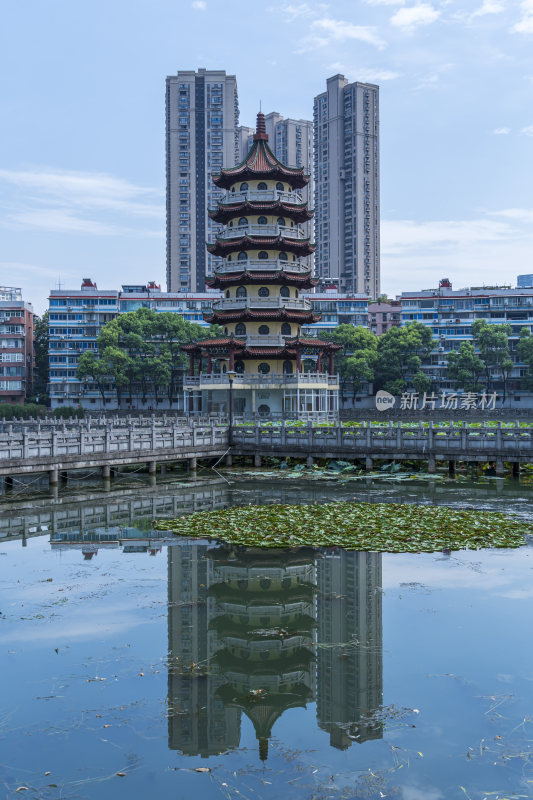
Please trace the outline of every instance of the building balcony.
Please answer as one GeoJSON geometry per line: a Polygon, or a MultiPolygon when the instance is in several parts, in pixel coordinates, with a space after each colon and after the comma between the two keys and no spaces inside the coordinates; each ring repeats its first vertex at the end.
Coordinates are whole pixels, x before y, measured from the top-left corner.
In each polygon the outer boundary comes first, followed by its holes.
{"type": "Polygon", "coordinates": [[[232,205],[243,202],[279,202],[300,204],[304,201],[300,192],[290,192],[273,190],[253,190],[234,192],[227,192],[224,198],[221,202],[221,205],[232,205]]]}
{"type": "Polygon", "coordinates": [[[272,299],[248,296],[243,298],[226,298],[214,302],[212,308],[213,312],[229,310],[243,310],[247,308],[269,310],[283,309],[301,311],[312,311],[312,303],[306,299],[286,298],[281,297],[272,299]]]}
{"type": "Polygon", "coordinates": [[[282,237],[288,239],[304,239],[308,238],[305,232],[298,227],[274,225],[246,224],[248,225],[239,225],[227,228],[216,237],[221,240],[228,240],[245,237],[260,237],[265,238],[276,237],[274,238],[282,237]]]}
{"type": "Polygon", "coordinates": [[[215,274],[228,274],[244,270],[252,272],[284,271],[288,273],[299,274],[305,274],[309,272],[309,266],[300,262],[283,261],[278,259],[249,259],[228,262],[216,267],[215,274]]]}
{"type": "MultiPolygon", "coordinates": [[[[267,374],[253,373],[234,374],[233,386],[234,390],[253,388],[302,388],[306,387],[327,388],[331,390],[339,389],[339,376],[316,372],[298,373],[267,374]]],[[[229,390],[229,379],[227,373],[216,373],[208,374],[204,373],[196,376],[184,376],[183,385],[185,390],[217,389],[229,390]]]]}

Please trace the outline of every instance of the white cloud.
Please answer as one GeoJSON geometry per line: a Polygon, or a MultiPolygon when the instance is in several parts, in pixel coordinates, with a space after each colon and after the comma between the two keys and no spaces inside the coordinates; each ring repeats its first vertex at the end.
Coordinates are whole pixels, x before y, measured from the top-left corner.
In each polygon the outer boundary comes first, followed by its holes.
{"type": "Polygon", "coordinates": [[[495,135],[506,135],[511,133],[511,129],[508,127],[502,127],[500,128],[496,128],[491,132],[495,135]]]}
{"type": "Polygon", "coordinates": [[[325,17],[316,20],[311,24],[312,36],[308,42],[310,49],[315,46],[325,46],[335,43],[339,43],[352,40],[362,41],[383,50],[387,43],[378,35],[376,28],[369,26],[362,26],[340,20],[325,17]]]}
{"type": "Polygon", "coordinates": [[[470,19],[473,19],[477,17],[482,16],[502,13],[505,9],[505,4],[499,0],[483,0],[483,4],[470,15],[470,19]]]}
{"type": "Polygon", "coordinates": [[[65,233],[105,236],[128,234],[146,236],[163,236],[164,208],[161,203],[161,193],[155,190],[137,186],[115,176],[99,173],[70,172],[43,168],[31,170],[14,170],[0,169],[0,183],[4,184],[2,195],[2,226],[8,227],[37,229],[65,233]],[[157,225],[152,231],[138,227],[136,220],[140,218],[157,225]]]}
{"type": "Polygon", "coordinates": [[[372,83],[376,83],[396,79],[402,76],[400,73],[388,70],[380,69],[351,67],[340,62],[336,62],[329,65],[327,68],[333,72],[338,72],[350,77],[350,80],[372,83]]]}
{"type": "Polygon", "coordinates": [[[522,15],[521,19],[511,27],[511,33],[533,34],[533,0],[523,0],[520,4],[522,15]]]}
{"type": "Polygon", "coordinates": [[[405,0],[364,0],[369,5],[376,5],[374,6],[380,5],[385,6],[404,5],[405,0]]]}
{"type": "MultiPolygon", "coordinates": [[[[57,266],[51,268],[38,265],[8,261],[0,261],[0,270],[4,275],[16,273],[18,275],[22,272],[27,274],[29,276],[34,276],[57,277],[58,271],[57,266]]],[[[62,269],[61,272],[63,276],[73,276],[78,274],[74,272],[62,269]]]]}
{"type": "Polygon", "coordinates": [[[391,24],[405,31],[409,32],[420,26],[428,25],[436,21],[439,17],[441,12],[428,3],[422,3],[417,5],[399,9],[391,18],[391,24]]]}
{"type": "Polygon", "coordinates": [[[523,135],[532,136],[533,136],[533,125],[531,125],[523,128],[522,128],[521,132],[523,135]]]}
{"type": "Polygon", "coordinates": [[[505,209],[494,212],[490,215],[499,216],[508,219],[515,220],[526,223],[533,224],[533,208],[529,209],[517,208],[512,208],[508,209],[505,209]]]}
{"type": "Polygon", "coordinates": [[[196,10],[204,11],[207,10],[207,5],[206,0],[193,0],[192,4],[192,8],[196,10]]]}

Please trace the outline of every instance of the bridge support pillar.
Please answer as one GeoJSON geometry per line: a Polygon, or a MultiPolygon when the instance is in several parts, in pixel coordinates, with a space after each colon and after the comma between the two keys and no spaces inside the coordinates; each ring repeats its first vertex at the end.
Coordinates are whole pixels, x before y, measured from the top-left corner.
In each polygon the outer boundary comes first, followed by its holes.
{"type": "Polygon", "coordinates": [[[111,489],[111,482],[110,478],[105,478],[104,476],[103,482],[104,486],[103,487],[105,492],[109,492],[111,489]]]}
{"type": "Polygon", "coordinates": [[[192,472],[196,472],[197,468],[197,459],[196,457],[192,457],[188,459],[188,470],[192,472]]]}
{"type": "Polygon", "coordinates": [[[449,478],[450,477],[456,477],[456,462],[453,460],[449,460],[448,465],[449,478]]]}
{"type": "Polygon", "coordinates": [[[261,467],[262,463],[261,455],[257,454],[255,454],[254,457],[254,467],[259,468],[257,467],[261,467]]]}
{"type": "Polygon", "coordinates": [[[152,461],[148,462],[148,473],[151,475],[155,475],[157,470],[157,462],[155,461],[152,461]]]}
{"type": "Polygon", "coordinates": [[[111,476],[111,469],[110,465],[104,465],[102,468],[102,476],[104,480],[109,480],[111,476]]]}
{"type": "Polygon", "coordinates": [[[428,474],[434,474],[436,471],[436,466],[435,457],[433,456],[429,456],[428,459],[428,466],[427,468],[428,474]]]}
{"type": "Polygon", "coordinates": [[[373,467],[373,462],[372,458],[368,457],[366,457],[365,462],[365,468],[367,472],[372,471],[373,467]]]}
{"type": "Polygon", "coordinates": [[[513,462],[512,465],[512,472],[513,478],[518,479],[520,476],[520,462],[513,462]]]}
{"type": "Polygon", "coordinates": [[[58,485],[59,481],[59,475],[58,471],[56,468],[49,470],[49,485],[51,486],[58,485]]]}
{"type": "Polygon", "coordinates": [[[503,459],[500,458],[496,460],[495,473],[497,477],[504,477],[505,474],[504,465],[503,459]]]}
{"type": "Polygon", "coordinates": [[[160,468],[160,472],[161,476],[165,475],[166,473],[166,466],[165,464],[161,464],[160,468]]]}
{"type": "Polygon", "coordinates": [[[232,456],[231,454],[227,454],[225,458],[225,465],[229,467],[231,467],[233,462],[232,461],[232,456]]]}
{"type": "Polygon", "coordinates": [[[306,462],[306,466],[309,468],[313,467],[314,463],[314,459],[312,456],[308,456],[306,462]]]}

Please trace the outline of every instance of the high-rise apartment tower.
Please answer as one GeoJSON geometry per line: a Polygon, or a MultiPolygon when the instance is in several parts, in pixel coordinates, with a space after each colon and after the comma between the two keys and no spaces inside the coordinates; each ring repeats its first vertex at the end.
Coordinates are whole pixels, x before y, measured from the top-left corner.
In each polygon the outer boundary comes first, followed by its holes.
{"type": "MultiPolygon", "coordinates": [[[[284,164],[294,167],[303,167],[306,174],[310,176],[309,182],[301,191],[303,200],[311,206],[313,205],[314,186],[313,177],[313,123],[309,120],[285,118],[277,112],[271,112],[265,115],[265,129],[268,136],[271,149],[275,156],[284,164]]],[[[241,125],[238,130],[239,136],[239,160],[244,160],[252,146],[255,129],[241,125]]],[[[312,220],[303,226],[308,237],[313,239],[314,228],[312,220]]],[[[309,264],[313,269],[314,257],[312,254],[309,258],[309,264]]]]}
{"type": "Polygon", "coordinates": [[[210,174],[234,165],[238,158],[238,101],[236,77],[221,70],[200,69],[196,71],[178,71],[177,75],[166,78],[166,170],[167,194],[167,291],[205,291],[205,276],[212,274],[214,265],[220,261],[206,252],[206,240],[212,239],[218,226],[208,218],[207,209],[216,207],[222,193],[212,182],[210,174]]]}
{"type": "Polygon", "coordinates": [[[364,293],[375,299],[380,291],[379,113],[379,86],[358,82],[350,83],[341,74],[327,79],[327,90],[314,99],[314,167],[315,189],[315,229],[317,248],[315,255],[315,273],[322,283],[333,284],[340,292],[364,293]]]}

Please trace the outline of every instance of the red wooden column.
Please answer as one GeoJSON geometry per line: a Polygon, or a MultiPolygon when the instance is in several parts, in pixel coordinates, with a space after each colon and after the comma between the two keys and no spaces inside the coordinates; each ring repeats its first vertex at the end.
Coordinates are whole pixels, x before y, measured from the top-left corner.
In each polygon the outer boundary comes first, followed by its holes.
{"type": "Polygon", "coordinates": [[[234,371],[235,354],[233,350],[234,349],[232,349],[229,354],[229,371],[234,371]]]}
{"type": "Polygon", "coordinates": [[[329,357],[329,374],[332,375],[334,374],[334,352],[330,350],[329,357]]]}
{"type": "Polygon", "coordinates": [[[210,375],[212,374],[212,360],[211,355],[212,354],[208,353],[207,358],[207,374],[210,375]]]}
{"type": "Polygon", "coordinates": [[[301,363],[301,352],[300,348],[297,349],[296,360],[296,369],[297,373],[300,373],[302,364],[301,363]]]}
{"type": "Polygon", "coordinates": [[[189,373],[192,377],[194,374],[194,354],[192,353],[189,354],[190,364],[190,369],[189,373]]]}
{"type": "Polygon", "coordinates": [[[318,355],[317,362],[317,372],[319,373],[321,372],[322,364],[322,354],[323,356],[322,350],[320,350],[318,355]]]}

